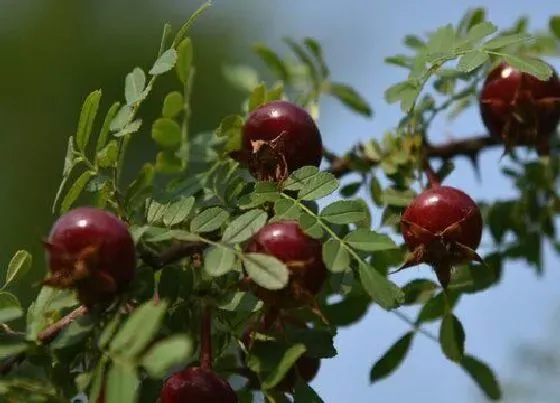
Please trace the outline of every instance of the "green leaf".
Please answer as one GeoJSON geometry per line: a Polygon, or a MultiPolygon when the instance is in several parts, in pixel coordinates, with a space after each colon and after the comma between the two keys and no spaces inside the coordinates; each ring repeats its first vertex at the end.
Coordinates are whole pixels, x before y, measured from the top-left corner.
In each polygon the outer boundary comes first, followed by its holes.
{"type": "Polygon", "coordinates": [[[112,339],[115,333],[119,327],[121,323],[120,318],[121,320],[120,316],[117,312],[108,322],[103,329],[99,337],[97,342],[97,346],[100,350],[104,350],[105,348],[112,339]]]}
{"type": "Polygon", "coordinates": [[[144,92],[146,85],[146,76],[144,72],[141,68],[136,67],[133,71],[127,74],[125,81],[125,98],[128,106],[142,100],[145,97],[144,92]]]}
{"type": "Polygon", "coordinates": [[[127,136],[137,132],[141,127],[142,123],[142,119],[137,119],[127,124],[126,126],[116,133],[112,135],[117,138],[127,136]]]}
{"type": "Polygon", "coordinates": [[[117,140],[111,140],[106,146],[97,152],[96,156],[96,160],[97,164],[101,167],[113,167],[117,165],[119,154],[119,148],[117,140]]]}
{"type": "MultiPolygon", "coordinates": [[[[436,320],[444,315],[446,308],[445,293],[439,293],[428,300],[424,305],[420,311],[416,320],[416,324],[418,325],[436,320]]],[[[454,306],[458,301],[461,295],[456,293],[447,291],[447,298],[450,308],[454,306]]]]}
{"type": "Polygon", "coordinates": [[[284,183],[284,189],[290,191],[296,191],[301,190],[304,186],[307,180],[315,176],[320,172],[318,168],[314,166],[305,166],[298,169],[288,176],[284,183]]]}
{"type": "Polygon", "coordinates": [[[378,179],[375,175],[371,175],[370,179],[369,186],[370,195],[372,200],[377,206],[381,206],[383,203],[382,194],[382,190],[381,185],[378,179]]]}
{"type": "Polygon", "coordinates": [[[50,345],[53,350],[60,350],[75,345],[81,342],[89,336],[95,324],[90,316],[82,316],[74,321],[64,329],[62,331],[54,340],[50,345]]]}
{"type": "Polygon", "coordinates": [[[142,358],[142,364],[148,373],[152,378],[159,379],[165,376],[168,371],[175,366],[185,362],[192,355],[194,351],[192,339],[185,335],[172,335],[166,339],[155,344],[142,358]]]}
{"type": "Polygon", "coordinates": [[[249,97],[248,106],[248,110],[249,112],[254,110],[266,102],[266,93],[265,82],[260,82],[251,93],[249,97]]]}
{"type": "Polygon", "coordinates": [[[321,211],[320,216],[323,219],[334,224],[347,224],[359,222],[367,218],[366,212],[364,211],[364,207],[360,202],[352,200],[344,201],[346,200],[339,200],[328,205],[321,211]]]}
{"type": "Polygon", "coordinates": [[[359,250],[372,252],[375,251],[379,251],[398,248],[393,240],[389,236],[366,229],[358,229],[345,235],[344,241],[354,248],[359,250]]]}
{"type": "Polygon", "coordinates": [[[159,75],[164,73],[173,69],[177,60],[177,53],[175,49],[168,49],[158,58],[149,72],[149,74],[154,75],[159,75]]]}
{"type": "Polygon", "coordinates": [[[192,26],[200,16],[210,8],[213,3],[209,0],[204,3],[194,12],[180,29],[176,35],[173,42],[172,46],[175,47],[182,41],[183,41],[190,30],[192,26]]]}
{"type": "Polygon", "coordinates": [[[102,93],[99,89],[95,91],[91,92],[83,103],[79,119],[76,137],[76,143],[79,150],[84,151],[88,144],[94,122],[97,114],[102,93]]]}
{"type": "Polygon", "coordinates": [[[474,26],[483,22],[486,18],[486,9],[479,7],[475,8],[469,8],[463,16],[460,21],[457,28],[457,33],[463,34],[467,32],[474,26]]]}
{"type": "Polygon", "coordinates": [[[370,372],[370,382],[373,383],[383,379],[387,377],[397,369],[403,362],[409,350],[415,333],[411,331],[405,334],[387,350],[387,351],[373,366],[370,372]]]}
{"type": "Polygon", "coordinates": [[[183,96],[179,91],[174,91],[167,94],[164,100],[162,111],[163,117],[172,119],[176,117],[183,109],[184,99],[183,101],[183,96]]]}
{"type": "Polygon", "coordinates": [[[513,67],[522,71],[530,74],[543,81],[548,80],[552,75],[552,71],[549,65],[541,60],[533,59],[528,57],[524,58],[512,55],[504,55],[504,60],[513,67]]]}
{"type": "Polygon", "coordinates": [[[191,212],[195,202],[195,198],[192,196],[188,197],[184,197],[177,201],[172,203],[166,207],[162,217],[164,225],[170,227],[184,222],[188,217],[191,212]]]}
{"type": "Polygon", "coordinates": [[[308,213],[309,212],[302,211],[302,212],[298,219],[299,224],[302,230],[309,236],[315,239],[321,239],[324,235],[324,231],[322,223],[318,220],[316,216],[308,213]]]}
{"type": "Polygon", "coordinates": [[[236,253],[232,249],[220,246],[216,246],[205,250],[204,257],[204,269],[210,276],[217,277],[224,275],[233,269],[234,269],[236,261],[236,253]]]}
{"type": "Polygon", "coordinates": [[[171,119],[167,118],[158,118],[154,123],[152,127],[152,137],[157,144],[162,147],[169,148],[176,148],[180,146],[181,142],[182,135],[181,128],[178,123],[171,119]]]}
{"type": "Polygon", "coordinates": [[[502,399],[502,392],[498,380],[489,366],[474,356],[469,355],[465,355],[461,363],[462,368],[464,369],[477,384],[486,395],[486,396],[492,400],[497,401],[502,399]]]}
{"type": "Polygon", "coordinates": [[[414,80],[409,80],[400,82],[393,85],[386,90],[384,95],[387,102],[391,104],[400,101],[401,105],[401,110],[404,112],[408,112],[412,107],[414,102],[420,91],[420,87],[418,83],[414,80]]]}
{"type": "Polygon", "coordinates": [[[210,232],[218,229],[228,220],[229,216],[228,212],[219,207],[212,207],[201,212],[191,220],[190,227],[191,232],[197,233],[202,232],[210,232]]]}
{"type": "Polygon", "coordinates": [[[362,185],[362,182],[353,182],[345,185],[340,188],[340,194],[344,197],[351,197],[356,195],[356,194],[360,189],[362,185]]]}
{"type": "Polygon", "coordinates": [[[383,192],[382,197],[383,203],[389,205],[406,207],[413,201],[416,196],[415,192],[411,190],[405,190],[403,191],[392,188],[388,188],[383,192]]]}
{"type": "MultiPolygon", "coordinates": [[[[15,334],[6,334],[0,333],[0,361],[10,357],[26,351],[29,346],[24,337],[20,335],[15,334]]],[[[0,390],[0,396],[2,396],[1,389],[0,390]]]]}
{"type": "Polygon", "coordinates": [[[234,219],[228,226],[224,232],[222,239],[223,242],[234,243],[242,242],[248,239],[265,225],[268,217],[266,211],[255,209],[247,212],[234,219]]]}
{"type": "Polygon", "coordinates": [[[119,357],[132,358],[143,352],[160,329],[165,314],[167,309],[167,303],[161,301],[157,303],[150,301],[138,307],[127,320],[116,335],[110,345],[109,351],[110,355],[119,357]]]}
{"type": "Polygon", "coordinates": [[[455,30],[452,24],[448,24],[438,28],[434,33],[430,34],[428,40],[426,44],[426,51],[432,57],[428,59],[431,62],[435,61],[441,58],[441,57],[449,55],[454,47],[456,36],[455,30]]]}
{"type": "Polygon", "coordinates": [[[473,44],[477,44],[480,41],[487,36],[497,32],[498,27],[490,22],[486,21],[481,22],[476,24],[470,27],[466,36],[466,40],[467,40],[473,44]]]}
{"type": "Polygon", "coordinates": [[[17,277],[21,277],[27,273],[31,267],[32,263],[32,255],[28,252],[24,250],[18,250],[13,256],[10,261],[7,268],[6,273],[6,278],[4,288],[14,281],[17,277]]]}
{"type": "Polygon", "coordinates": [[[454,314],[450,313],[444,316],[440,326],[439,338],[442,350],[446,357],[452,361],[456,362],[460,362],[464,355],[465,333],[462,324],[454,314]]]}
{"type": "Polygon", "coordinates": [[[350,265],[350,256],[343,243],[336,239],[330,239],[324,243],[322,247],[322,257],[324,262],[328,269],[334,272],[341,272],[347,269],[350,265]]]}
{"type": "Polygon", "coordinates": [[[244,266],[250,278],[257,284],[269,290],[276,290],[284,288],[288,283],[289,272],[284,263],[272,256],[258,253],[248,253],[243,256],[244,266]]]}
{"type": "Polygon", "coordinates": [[[0,323],[10,322],[21,317],[24,313],[23,309],[20,303],[16,297],[12,294],[7,292],[0,292],[0,323]]]}
{"type": "Polygon", "coordinates": [[[68,211],[81,194],[84,188],[91,178],[95,173],[90,171],[85,171],[77,178],[68,191],[66,195],[62,201],[60,209],[60,213],[62,214],[68,211]]]}
{"type": "Polygon", "coordinates": [[[137,204],[144,203],[144,200],[141,200],[142,196],[146,196],[151,190],[153,186],[153,181],[155,172],[153,164],[144,164],[139,173],[132,183],[129,186],[126,192],[125,199],[125,204],[129,209],[134,210],[134,208],[137,204]]]}
{"type": "Polygon", "coordinates": [[[177,60],[175,66],[176,72],[179,79],[183,84],[186,84],[189,78],[192,67],[193,57],[193,47],[191,39],[187,37],[178,45],[177,50],[177,60]]]}
{"type": "Polygon", "coordinates": [[[281,381],[283,380],[287,373],[295,364],[298,359],[303,355],[306,350],[305,345],[301,344],[295,344],[287,349],[284,353],[282,358],[279,362],[266,378],[263,380],[261,385],[264,390],[272,388],[281,381]]]}
{"type": "Polygon", "coordinates": [[[102,356],[98,361],[95,368],[91,382],[91,385],[88,397],[88,402],[98,402],[99,397],[103,389],[105,378],[106,369],[108,360],[108,356],[102,356]]]}
{"type": "Polygon", "coordinates": [[[293,403],[324,403],[324,402],[314,389],[309,386],[301,377],[298,377],[295,384],[293,394],[293,403]]]}
{"type": "Polygon", "coordinates": [[[71,135],[68,140],[67,151],[65,156],[62,177],[62,179],[60,183],[51,208],[52,213],[54,213],[59,200],[65,187],[66,183],[73,168],[77,163],[78,160],[74,159],[74,144],[73,146],[74,139],[71,135]]]}
{"type": "Polygon", "coordinates": [[[318,172],[317,174],[305,180],[303,188],[299,190],[297,199],[311,201],[320,199],[327,196],[335,191],[339,187],[339,182],[333,174],[326,172],[318,172]]]}
{"type": "Polygon", "coordinates": [[[329,93],[340,101],[346,106],[350,109],[362,115],[370,118],[373,114],[371,107],[367,101],[353,88],[345,84],[333,82],[329,84],[327,88],[329,93]]]}
{"type": "Polygon", "coordinates": [[[488,53],[483,52],[479,50],[473,50],[466,53],[460,58],[458,63],[456,67],[458,71],[467,73],[472,71],[476,69],[488,61],[490,57],[488,53]]]}
{"type": "Polygon", "coordinates": [[[551,32],[555,35],[557,39],[560,39],[560,15],[554,15],[556,16],[551,16],[549,20],[549,28],[551,32]]]}
{"type": "Polygon", "coordinates": [[[267,66],[280,80],[284,81],[288,81],[289,78],[288,71],[284,63],[278,55],[264,44],[262,43],[255,43],[252,48],[253,50],[267,66]]]}
{"type": "Polygon", "coordinates": [[[323,78],[327,78],[330,74],[329,70],[325,61],[322,48],[319,42],[314,39],[315,38],[307,37],[304,40],[304,44],[308,51],[312,54],[319,65],[320,71],[323,78]]]}
{"type": "Polygon", "coordinates": [[[158,152],[156,156],[155,169],[157,172],[165,174],[172,174],[181,172],[183,168],[183,163],[181,158],[176,155],[174,151],[170,150],[166,150],[164,151],[158,152]]]}
{"type": "Polygon", "coordinates": [[[405,285],[402,289],[405,295],[405,300],[404,304],[406,305],[423,304],[433,297],[435,292],[439,286],[434,282],[428,279],[414,279],[405,285]]]}
{"type": "Polygon", "coordinates": [[[247,209],[256,207],[268,202],[275,202],[281,199],[281,194],[279,193],[277,184],[273,182],[256,182],[253,192],[244,197],[239,199],[239,207],[242,209],[247,209]]]}
{"type": "Polygon", "coordinates": [[[136,370],[133,366],[118,362],[113,362],[108,372],[106,379],[106,403],[136,403],[138,393],[139,379],[136,370]]]}
{"type": "Polygon", "coordinates": [[[496,50],[508,46],[528,41],[532,37],[525,33],[516,33],[514,34],[499,35],[482,44],[482,50],[496,50]]]}
{"type": "Polygon", "coordinates": [[[302,211],[296,201],[289,199],[281,199],[276,201],[274,205],[275,216],[275,220],[284,219],[293,219],[298,220],[302,213],[302,211]]]}
{"type": "Polygon", "coordinates": [[[116,132],[122,130],[125,126],[131,122],[134,117],[134,110],[128,105],[123,105],[119,110],[111,122],[109,127],[111,131],[116,132]]]}
{"type": "Polygon", "coordinates": [[[426,44],[425,43],[422,39],[415,35],[407,34],[404,38],[403,43],[408,47],[414,50],[419,50],[425,48],[426,44]]]}
{"type": "Polygon", "coordinates": [[[104,148],[107,143],[111,123],[115,117],[120,107],[120,102],[115,102],[109,109],[107,113],[103,124],[98,137],[97,142],[96,148],[96,152],[98,152],[104,148]]]}
{"type": "Polygon", "coordinates": [[[383,308],[387,310],[395,308],[404,302],[404,295],[398,286],[383,276],[372,267],[364,264],[360,264],[359,269],[359,276],[362,285],[371,298],[375,302],[383,308]]]}
{"type": "Polygon", "coordinates": [[[319,87],[321,83],[321,78],[319,73],[316,68],[315,64],[310,56],[302,46],[298,43],[289,38],[284,38],[284,41],[290,48],[307,69],[310,76],[311,80],[315,87],[319,87]]]}

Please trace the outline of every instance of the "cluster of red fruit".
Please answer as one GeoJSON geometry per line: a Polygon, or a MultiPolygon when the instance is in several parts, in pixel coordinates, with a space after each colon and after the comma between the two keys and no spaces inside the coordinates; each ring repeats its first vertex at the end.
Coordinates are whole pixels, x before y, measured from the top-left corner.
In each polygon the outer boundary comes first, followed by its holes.
{"type": "MultiPolygon", "coordinates": [[[[52,287],[76,289],[81,304],[90,306],[103,302],[124,291],[133,279],[136,265],[135,247],[126,225],[111,213],[92,208],[84,207],[71,211],[59,218],[45,243],[51,276],[43,282],[52,287]]],[[[467,194],[455,188],[434,183],[420,194],[404,212],[400,223],[406,245],[410,252],[403,268],[423,263],[433,266],[443,288],[449,283],[451,267],[462,262],[479,258],[475,251],[481,242],[482,218],[478,206],[467,194]]],[[[507,148],[513,145],[532,145],[543,151],[560,118],[560,82],[556,74],[548,81],[540,81],[505,64],[501,64],[490,72],[481,92],[480,103],[482,117],[491,134],[503,140],[507,148]]],[[[236,156],[258,180],[280,182],[297,169],[308,165],[319,166],[322,158],[322,142],[320,132],[313,119],[304,109],[285,101],[274,101],[257,108],[248,117],[245,124],[241,151],[236,156]]],[[[310,304],[322,288],[328,272],[322,259],[321,242],[307,236],[295,221],[273,221],[257,232],[244,248],[248,252],[259,252],[271,255],[285,263],[289,270],[289,284],[281,290],[267,290],[246,278],[255,294],[274,312],[310,304]]],[[[222,403],[237,402],[237,397],[230,385],[209,368],[193,367],[177,372],[166,381],[161,393],[160,402],[222,403]]],[[[303,356],[295,365],[300,376],[307,381],[313,379],[319,368],[319,360],[303,356]]],[[[296,377],[294,367],[276,388],[283,391],[292,391],[296,377]]],[[[250,333],[255,330],[251,327],[241,339],[247,349],[251,348],[250,333]]]]}

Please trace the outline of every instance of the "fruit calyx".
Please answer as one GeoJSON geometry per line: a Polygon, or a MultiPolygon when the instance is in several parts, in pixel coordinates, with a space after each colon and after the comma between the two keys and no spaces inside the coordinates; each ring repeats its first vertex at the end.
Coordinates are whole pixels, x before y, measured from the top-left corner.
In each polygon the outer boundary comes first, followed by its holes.
{"type": "Polygon", "coordinates": [[[270,317],[284,309],[290,309],[305,306],[311,306],[312,310],[324,321],[326,321],[317,304],[315,297],[321,290],[327,275],[327,270],[322,258],[322,247],[321,242],[308,236],[300,227],[296,221],[286,220],[280,220],[269,223],[259,230],[249,241],[245,248],[245,253],[263,253],[275,257],[285,264],[290,272],[287,286],[278,290],[270,290],[256,284],[247,273],[243,283],[262,300],[270,311],[270,317]]]}
{"type": "Polygon", "coordinates": [[[199,367],[189,367],[181,371],[175,373],[169,378],[165,382],[161,391],[159,403],[238,403],[237,395],[228,382],[218,376],[219,375],[210,369],[199,367]]]}
{"type": "Polygon", "coordinates": [[[44,280],[43,284],[54,288],[73,289],[77,291],[79,301],[84,305],[91,306],[108,300],[128,287],[133,280],[136,265],[135,246],[126,224],[109,212],[91,207],[80,207],[64,214],[54,224],[47,240],[43,240],[43,244],[47,252],[47,259],[50,276],[44,280]]]}
{"type": "Polygon", "coordinates": [[[481,257],[475,251],[480,244],[482,233],[482,216],[476,203],[464,192],[451,186],[437,185],[419,194],[416,198],[406,209],[401,219],[401,228],[407,248],[409,252],[404,263],[397,271],[424,263],[432,266],[442,287],[446,288],[450,281],[453,266],[465,263],[473,260],[484,263],[481,257]]]}
{"type": "Polygon", "coordinates": [[[319,166],[322,159],[322,140],[320,132],[314,120],[306,110],[288,101],[279,100],[269,102],[257,108],[250,113],[243,127],[242,144],[241,150],[231,155],[241,162],[247,164],[250,172],[259,181],[283,182],[289,174],[306,165],[319,166]]]}
{"type": "Polygon", "coordinates": [[[516,145],[535,147],[540,155],[545,155],[549,153],[549,138],[555,131],[560,119],[560,80],[553,68],[553,75],[546,81],[540,80],[528,73],[523,72],[503,62],[489,72],[480,93],[479,104],[482,120],[492,136],[499,138],[505,145],[504,154],[510,152],[516,145]]]}

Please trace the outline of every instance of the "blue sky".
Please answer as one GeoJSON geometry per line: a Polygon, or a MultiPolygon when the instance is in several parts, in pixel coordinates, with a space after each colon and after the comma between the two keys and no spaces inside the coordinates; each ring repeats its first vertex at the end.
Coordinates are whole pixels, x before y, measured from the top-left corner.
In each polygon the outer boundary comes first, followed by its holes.
{"type": "MultiPolygon", "coordinates": [[[[358,88],[375,109],[377,115],[371,121],[353,115],[333,100],[323,102],[320,123],[326,146],[342,152],[358,141],[381,135],[401,118],[398,106],[386,104],[382,96],[386,87],[404,78],[404,71],[384,64],[383,57],[406,51],[401,42],[404,35],[410,33],[420,34],[447,23],[456,23],[468,7],[486,6],[491,21],[501,27],[509,26],[520,15],[529,15],[531,28],[545,28],[549,16],[560,11],[553,1],[516,2],[500,0],[486,1],[482,4],[471,1],[453,2],[441,0],[376,2],[360,0],[285,0],[281,2],[264,2],[253,0],[242,3],[258,12],[261,27],[266,27],[255,40],[264,40],[273,45],[278,45],[281,37],[288,35],[296,38],[308,35],[316,37],[323,45],[334,80],[346,82],[358,88]]],[[[409,402],[460,403],[485,401],[472,382],[462,370],[444,358],[437,344],[419,334],[404,365],[388,379],[372,386],[367,383],[371,365],[408,327],[393,315],[374,307],[360,324],[341,331],[335,341],[339,356],[323,363],[320,373],[313,385],[327,403],[409,402]]],[[[546,274],[538,279],[532,270],[521,264],[508,264],[500,286],[480,294],[464,297],[456,310],[466,330],[468,352],[481,357],[495,369],[502,379],[511,375],[511,358],[514,348],[521,342],[538,341],[546,335],[559,300],[556,289],[560,279],[557,256],[548,247],[545,252],[546,274]]],[[[509,182],[501,176],[498,161],[500,151],[484,153],[482,160],[483,183],[477,183],[468,163],[459,160],[456,172],[446,182],[463,189],[478,199],[508,198],[515,194],[509,182]]],[[[484,133],[477,111],[472,109],[449,127],[444,121],[436,122],[431,137],[434,142],[445,141],[445,136],[463,137],[484,133]]],[[[430,269],[423,267],[395,276],[394,280],[402,284],[415,276],[432,277],[430,269]]],[[[558,60],[550,60],[556,68],[560,67],[558,60]]],[[[437,334],[437,325],[427,327],[437,334]]]]}

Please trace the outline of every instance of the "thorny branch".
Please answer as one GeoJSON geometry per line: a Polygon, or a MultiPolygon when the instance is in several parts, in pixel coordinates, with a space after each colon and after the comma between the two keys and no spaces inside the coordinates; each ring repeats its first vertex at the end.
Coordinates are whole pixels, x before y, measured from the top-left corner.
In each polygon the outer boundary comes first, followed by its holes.
{"type": "MultiPolygon", "coordinates": [[[[74,321],[79,318],[86,315],[88,312],[88,308],[82,305],[73,311],[48,327],[37,336],[37,341],[41,344],[48,344],[52,342],[60,332],[74,321]]],[[[9,358],[0,364],[0,375],[3,376],[10,372],[13,367],[25,360],[26,355],[24,351],[9,358]]]]}

